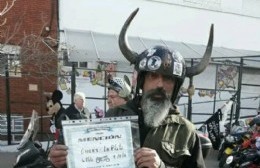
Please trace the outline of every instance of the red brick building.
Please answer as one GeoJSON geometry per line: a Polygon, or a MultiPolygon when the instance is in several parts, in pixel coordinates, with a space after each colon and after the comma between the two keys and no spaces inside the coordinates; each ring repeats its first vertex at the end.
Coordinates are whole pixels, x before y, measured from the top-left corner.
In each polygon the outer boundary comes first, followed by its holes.
{"type": "MultiPolygon", "coordinates": [[[[46,100],[45,92],[51,92],[57,88],[57,73],[58,23],[58,0],[15,0],[0,0],[0,12],[6,6],[11,8],[3,15],[0,15],[0,51],[2,70],[0,78],[0,114],[6,114],[7,105],[6,80],[3,65],[11,61],[2,58],[11,59],[13,55],[4,50],[5,46],[19,46],[19,53],[16,57],[21,70],[14,75],[13,69],[9,63],[9,71],[10,75],[9,80],[10,94],[10,107],[11,115],[21,115],[24,117],[30,117],[33,109],[37,111],[40,116],[47,115],[45,106],[46,100]]],[[[40,119],[40,131],[48,132],[49,128],[49,119],[40,119]]],[[[29,120],[25,120],[24,128],[26,128],[29,120]]]]}

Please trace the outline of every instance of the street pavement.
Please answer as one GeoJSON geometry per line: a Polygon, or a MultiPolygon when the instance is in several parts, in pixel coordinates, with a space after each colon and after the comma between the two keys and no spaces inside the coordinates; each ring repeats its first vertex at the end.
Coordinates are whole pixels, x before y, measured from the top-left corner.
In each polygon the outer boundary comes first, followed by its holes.
{"type": "Polygon", "coordinates": [[[217,158],[218,152],[219,151],[211,149],[210,153],[209,154],[205,160],[206,167],[209,168],[218,168],[218,162],[217,158]]]}
{"type": "MultiPolygon", "coordinates": [[[[17,152],[0,152],[0,167],[3,168],[12,168],[14,163],[15,163],[16,158],[17,154],[17,152]]],[[[217,151],[211,150],[208,156],[205,160],[206,167],[209,168],[218,168],[217,153],[217,151]]]]}
{"type": "Polygon", "coordinates": [[[15,163],[16,159],[17,153],[13,152],[0,152],[0,167],[3,168],[13,168],[13,164],[15,163]]]}

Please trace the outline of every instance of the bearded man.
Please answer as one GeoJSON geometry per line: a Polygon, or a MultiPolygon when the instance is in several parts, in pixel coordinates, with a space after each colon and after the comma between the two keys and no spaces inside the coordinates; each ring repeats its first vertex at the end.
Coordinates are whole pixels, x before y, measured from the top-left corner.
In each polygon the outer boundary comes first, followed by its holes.
{"type": "Polygon", "coordinates": [[[194,125],[189,121],[179,114],[178,110],[174,103],[185,78],[194,76],[200,73],[205,69],[209,62],[212,50],[213,40],[213,25],[211,28],[210,36],[206,51],[200,63],[193,67],[186,67],[185,62],[182,56],[179,52],[169,49],[168,46],[155,46],[139,54],[130,49],[126,37],[126,32],[132,20],[138,11],[138,8],[130,16],[125,23],[121,31],[119,38],[119,43],[121,51],[126,58],[130,63],[135,65],[135,69],[138,73],[137,78],[137,82],[135,94],[133,100],[128,101],[126,104],[113,109],[109,109],[105,116],[108,117],[134,115],[138,115],[139,128],[140,134],[140,149],[135,151],[135,161],[138,168],[146,167],[151,168],[177,167],[180,168],[204,168],[205,166],[202,154],[201,144],[194,125]]]}
{"type": "MultiPolygon", "coordinates": [[[[134,155],[136,167],[141,168],[164,168],[168,167],[181,168],[205,168],[199,137],[196,132],[195,127],[192,123],[179,114],[178,110],[174,104],[180,88],[184,81],[185,77],[191,77],[200,73],[205,69],[209,62],[212,50],[213,40],[213,26],[212,26],[206,51],[200,63],[192,67],[186,67],[184,59],[179,52],[171,50],[166,46],[156,46],[146,50],[139,54],[131,50],[126,37],[126,32],[132,20],[138,11],[137,8],[129,17],[122,28],[119,37],[119,43],[120,49],[123,54],[130,63],[135,65],[135,70],[138,72],[136,89],[134,94],[134,98],[123,105],[108,110],[105,117],[125,116],[138,115],[138,119],[140,136],[140,143],[141,147],[135,151],[134,155]]],[[[53,147],[49,155],[52,162],[56,167],[60,167],[65,164],[67,154],[65,145],[58,145],[53,147]]]]}
{"type": "MultiPolygon", "coordinates": [[[[205,167],[198,135],[196,133],[195,126],[182,116],[178,115],[178,111],[171,101],[172,94],[178,85],[177,78],[171,75],[163,74],[158,72],[142,71],[140,73],[141,79],[144,78],[142,84],[140,84],[142,91],[142,96],[135,97],[133,101],[129,101],[124,105],[107,111],[106,117],[133,115],[139,115],[139,122],[140,140],[141,148],[135,152],[135,156],[136,166],[141,168],[144,167],[154,168],[173,167],[193,168],[200,167],[200,168],[205,167]]],[[[161,47],[155,47],[156,52],[161,52],[168,51],[168,49],[161,47]]],[[[157,57],[160,53],[156,53],[157,57]]]]}

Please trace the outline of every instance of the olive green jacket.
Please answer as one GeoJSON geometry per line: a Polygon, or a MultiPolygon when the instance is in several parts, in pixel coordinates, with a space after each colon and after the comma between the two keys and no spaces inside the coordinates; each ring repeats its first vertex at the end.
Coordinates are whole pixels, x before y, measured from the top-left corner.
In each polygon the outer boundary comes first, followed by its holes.
{"type": "Polygon", "coordinates": [[[155,128],[148,128],[144,125],[141,114],[142,112],[138,107],[134,101],[130,101],[126,104],[113,109],[109,109],[106,114],[106,117],[137,115],[139,116],[139,126],[141,146],[150,148],[156,150],[162,161],[160,168],[168,167],[189,168],[204,168],[205,166],[204,162],[199,138],[196,132],[194,125],[189,121],[182,116],[178,114],[178,110],[175,109],[170,111],[167,117],[159,127],[155,128]]]}

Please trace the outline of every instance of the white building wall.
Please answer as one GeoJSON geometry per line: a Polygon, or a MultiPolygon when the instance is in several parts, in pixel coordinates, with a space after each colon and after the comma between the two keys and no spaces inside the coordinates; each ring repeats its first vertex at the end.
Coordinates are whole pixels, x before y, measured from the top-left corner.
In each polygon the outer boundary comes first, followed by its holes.
{"type": "MultiPolygon", "coordinates": [[[[176,2],[169,3],[172,0],[164,0],[168,3],[163,3],[163,0],[154,1],[140,0],[79,0],[75,1],[67,0],[62,0],[60,3],[60,29],[70,28],[75,29],[90,30],[98,32],[113,34],[118,34],[125,20],[133,10],[139,6],[140,10],[133,22],[128,32],[130,35],[158,39],[186,42],[198,44],[206,44],[209,28],[211,23],[215,23],[215,36],[214,45],[217,46],[240,49],[255,50],[259,51],[260,37],[260,23],[259,14],[260,3],[257,1],[228,0],[224,1],[214,0],[221,5],[219,5],[219,9],[209,10],[184,6],[191,1],[178,1],[180,5],[173,4],[176,2]]],[[[196,0],[199,2],[190,3],[190,5],[204,2],[196,0]]]]}

